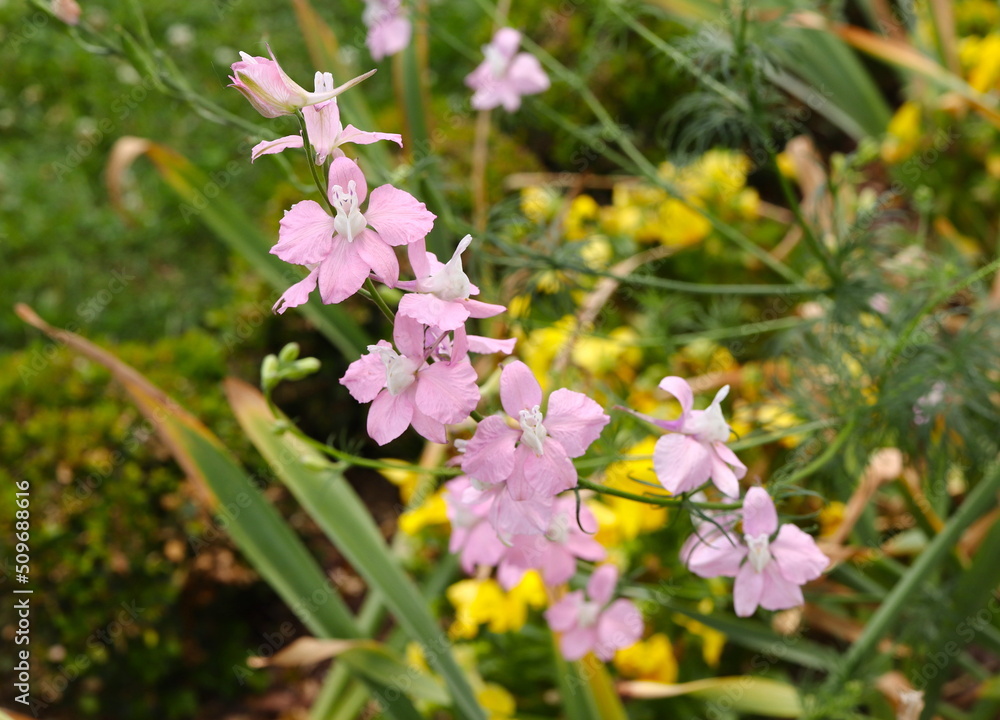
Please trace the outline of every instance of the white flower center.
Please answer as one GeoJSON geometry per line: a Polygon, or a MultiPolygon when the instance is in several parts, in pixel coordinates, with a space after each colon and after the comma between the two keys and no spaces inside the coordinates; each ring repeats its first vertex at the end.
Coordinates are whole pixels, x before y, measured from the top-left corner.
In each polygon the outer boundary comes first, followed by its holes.
{"type": "Polygon", "coordinates": [[[386,370],[386,386],[391,396],[395,396],[407,389],[415,380],[415,373],[418,367],[417,361],[401,356],[392,349],[378,346],[369,346],[369,350],[378,354],[386,370]]]}
{"type": "Polygon", "coordinates": [[[542,422],[543,417],[539,405],[535,405],[531,410],[521,410],[519,413],[519,420],[522,431],[521,442],[527,445],[535,452],[536,456],[543,456],[543,445],[544,441],[547,436],[547,432],[542,422]]]}
{"type": "Polygon", "coordinates": [[[419,282],[419,291],[430,293],[442,300],[451,301],[462,299],[468,299],[472,288],[469,278],[464,272],[461,255],[471,242],[471,236],[467,235],[461,242],[450,260],[441,269],[419,282]]]}
{"type": "Polygon", "coordinates": [[[546,534],[547,539],[553,543],[560,544],[566,544],[569,534],[569,517],[564,514],[559,514],[553,520],[546,534]]]}
{"type": "Polygon", "coordinates": [[[578,628],[584,628],[593,626],[597,620],[601,610],[601,606],[597,603],[590,601],[586,601],[579,607],[578,618],[578,628]]]}
{"type": "Polygon", "coordinates": [[[499,79],[503,77],[506,72],[508,64],[508,58],[496,48],[489,44],[482,47],[484,56],[493,77],[499,79]]]}
{"type": "Polygon", "coordinates": [[[684,433],[695,436],[698,440],[710,443],[717,442],[726,442],[730,434],[730,428],[723,416],[720,403],[727,396],[729,389],[728,385],[720,390],[709,407],[697,414],[693,413],[684,424],[683,429],[684,433]]]}
{"type": "Polygon", "coordinates": [[[463,504],[459,503],[453,506],[454,515],[452,522],[454,526],[465,528],[470,527],[478,523],[480,519],[471,508],[463,504]]]}
{"type": "Polygon", "coordinates": [[[749,562],[756,572],[762,572],[772,559],[772,556],[769,550],[769,536],[765,533],[755,536],[745,535],[744,540],[749,550],[748,557],[749,562]]]}
{"type": "Polygon", "coordinates": [[[334,198],[333,205],[337,213],[334,222],[335,231],[346,238],[350,242],[367,227],[367,220],[359,209],[359,202],[356,190],[356,181],[350,180],[346,193],[340,185],[333,186],[334,198]]]}

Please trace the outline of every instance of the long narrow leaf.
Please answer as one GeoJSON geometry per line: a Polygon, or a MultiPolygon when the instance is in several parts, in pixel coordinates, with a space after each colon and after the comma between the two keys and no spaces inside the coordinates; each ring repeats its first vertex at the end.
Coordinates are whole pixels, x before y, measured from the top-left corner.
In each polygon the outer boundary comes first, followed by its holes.
{"type": "Polygon", "coordinates": [[[252,441],[307,511],[373,590],[380,593],[390,611],[408,634],[422,644],[431,663],[444,678],[455,705],[461,715],[472,720],[484,720],[485,716],[466,677],[451,654],[449,639],[436,622],[418,588],[404,571],[390,551],[367,509],[341,473],[333,465],[321,470],[324,459],[318,452],[290,433],[277,435],[273,429],[278,419],[272,412],[265,399],[254,387],[235,379],[226,381],[226,393],[239,422],[252,441]]]}

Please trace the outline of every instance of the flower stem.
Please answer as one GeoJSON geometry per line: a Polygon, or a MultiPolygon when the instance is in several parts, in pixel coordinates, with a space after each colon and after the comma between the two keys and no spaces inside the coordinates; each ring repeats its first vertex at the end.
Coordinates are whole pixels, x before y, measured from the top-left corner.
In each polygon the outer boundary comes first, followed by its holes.
{"type": "Polygon", "coordinates": [[[327,184],[320,174],[315,161],[315,153],[310,142],[302,111],[295,112],[300,125],[303,141],[303,147],[306,153],[308,164],[315,184],[320,193],[323,203],[331,215],[336,215],[336,212],[329,199],[327,191],[327,184]]]}
{"type": "Polygon", "coordinates": [[[600,493],[644,503],[666,507],[692,506],[708,510],[730,510],[742,507],[742,502],[731,503],[715,502],[697,502],[689,500],[686,496],[672,497],[641,495],[594,483],[580,478],[577,483],[580,488],[587,489],[600,493]]]}
{"type": "Polygon", "coordinates": [[[388,320],[390,325],[394,324],[394,314],[385,301],[381,296],[370,277],[366,281],[366,291],[365,296],[369,298],[381,311],[388,320]]]}

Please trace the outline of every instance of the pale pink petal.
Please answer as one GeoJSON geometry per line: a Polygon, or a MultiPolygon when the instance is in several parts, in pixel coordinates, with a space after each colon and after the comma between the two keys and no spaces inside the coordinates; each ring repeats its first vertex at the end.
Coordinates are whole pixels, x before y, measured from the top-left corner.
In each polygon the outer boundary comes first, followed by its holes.
{"type": "MultiPolygon", "coordinates": [[[[373,401],[380,391],[385,388],[387,376],[385,365],[377,354],[373,352],[369,352],[350,364],[344,376],[340,379],[340,383],[346,387],[353,398],[359,402],[366,403],[373,401]]],[[[377,346],[391,348],[390,344],[384,340],[380,340],[377,346]]]]}
{"type": "Polygon", "coordinates": [[[252,162],[263,155],[278,153],[290,148],[294,149],[303,147],[303,140],[301,135],[291,135],[274,140],[261,142],[252,148],[251,157],[252,162]]]}
{"type": "Polygon", "coordinates": [[[305,265],[322,261],[332,251],[334,228],[334,219],[317,202],[307,200],[294,204],[284,215],[279,224],[279,241],[271,248],[270,253],[289,263],[305,265]]]}
{"type": "Polygon", "coordinates": [[[468,350],[473,353],[482,354],[502,353],[510,355],[513,351],[516,343],[516,338],[497,340],[476,335],[467,335],[468,345],[468,350]]]}
{"type": "Polygon", "coordinates": [[[339,106],[336,99],[305,108],[303,112],[306,128],[310,142],[316,154],[316,164],[322,164],[334,151],[340,143],[339,138],[343,129],[340,118],[339,106]]]}
{"type": "Polygon", "coordinates": [[[541,93],[550,88],[550,80],[536,57],[528,53],[519,53],[512,61],[508,68],[506,78],[511,89],[520,96],[541,93]]]}
{"type": "Polygon", "coordinates": [[[407,245],[407,254],[414,276],[419,279],[427,277],[431,274],[430,259],[436,259],[433,254],[426,252],[426,242],[423,238],[407,245]]]}
{"type": "Polygon", "coordinates": [[[683,378],[676,376],[668,376],[663,378],[659,384],[659,388],[673,396],[680,404],[682,408],[682,414],[689,413],[693,405],[693,392],[688,382],[683,378]]]}
{"type": "MultiPolygon", "coordinates": [[[[452,342],[449,357],[451,362],[465,361],[468,356],[468,337],[464,325],[461,325],[454,330],[452,337],[452,342]]],[[[434,328],[435,338],[440,332],[440,328],[434,328]]]]}
{"type": "Polygon", "coordinates": [[[745,545],[740,543],[735,533],[724,535],[716,530],[712,532],[705,529],[708,524],[702,523],[701,537],[696,533],[689,537],[680,551],[680,558],[694,574],[704,578],[711,578],[723,576],[730,577],[736,576],[748,551],[745,545]]]}
{"type": "Polygon", "coordinates": [[[765,578],[763,573],[758,573],[748,561],[741,568],[736,576],[733,589],[735,613],[740,617],[748,617],[754,613],[760,603],[764,588],[765,578]]]}
{"type": "Polygon", "coordinates": [[[445,424],[423,413],[420,408],[415,406],[413,412],[411,423],[415,431],[420,435],[429,441],[441,444],[447,444],[448,440],[446,431],[445,424]]]}
{"type": "Polygon", "coordinates": [[[494,498],[489,517],[491,524],[503,540],[514,535],[543,534],[549,526],[552,512],[552,497],[536,496],[524,501],[518,501],[512,498],[506,487],[500,487],[494,498]]]}
{"type": "Polygon", "coordinates": [[[584,601],[583,592],[578,590],[569,593],[543,613],[549,626],[554,632],[567,632],[578,624],[579,610],[584,601]]]}
{"type": "Polygon", "coordinates": [[[366,145],[383,140],[395,142],[402,148],[402,138],[400,134],[393,133],[373,132],[362,131],[349,124],[344,129],[339,138],[339,144],[354,143],[352,144],[366,145]]]}
{"type": "Polygon", "coordinates": [[[332,250],[319,266],[319,286],[323,302],[327,304],[339,303],[353,295],[362,287],[370,272],[370,266],[360,258],[353,244],[338,236],[334,241],[332,250]]]}
{"type": "Polygon", "coordinates": [[[432,229],[436,216],[427,210],[425,205],[410,194],[389,185],[383,185],[372,191],[365,217],[370,225],[377,231],[383,241],[393,246],[405,245],[424,238],[432,229]]]}
{"type": "Polygon", "coordinates": [[[391,247],[382,242],[379,236],[369,230],[364,230],[354,238],[353,242],[360,258],[366,262],[384,284],[392,288],[399,277],[399,265],[395,253],[391,247]]]}
{"type": "Polygon", "coordinates": [[[498,28],[491,40],[490,45],[499,55],[502,58],[509,61],[515,56],[520,45],[521,39],[521,34],[518,30],[508,27],[498,28]]]}
{"type": "Polygon", "coordinates": [[[524,451],[523,486],[515,482],[516,473],[509,479],[509,488],[515,499],[524,499],[536,494],[553,496],[576,486],[578,478],[576,469],[560,443],[552,438],[547,438],[544,442],[542,455],[538,456],[529,448],[523,445],[524,451]]]}
{"type": "Polygon", "coordinates": [[[421,357],[424,353],[425,328],[422,324],[410,317],[402,316],[397,313],[393,328],[393,340],[400,354],[413,359],[421,357]]]}
{"type": "Polygon", "coordinates": [[[520,433],[509,427],[501,417],[495,415],[484,418],[478,425],[475,434],[468,442],[461,460],[462,470],[470,476],[481,482],[488,483],[500,483],[508,478],[514,467],[515,444],[520,433]]]}
{"type": "Polygon", "coordinates": [[[584,628],[576,627],[563,634],[560,638],[560,649],[565,659],[572,661],[576,661],[581,659],[589,652],[593,649],[597,641],[597,633],[595,627],[590,627],[584,628]]]}
{"type": "Polygon", "coordinates": [[[760,605],[767,610],[783,610],[803,605],[804,599],[800,585],[784,578],[775,563],[771,562],[764,569],[761,574],[764,579],[764,584],[760,599],[760,605]]]}
{"type": "Polygon", "coordinates": [[[587,596],[593,601],[601,605],[609,603],[614,594],[619,575],[617,567],[611,564],[606,564],[600,566],[594,570],[587,584],[587,596]]]}
{"type": "MultiPolygon", "coordinates": [[[[597,541],[591,536],[584,534],[577,529],[571,533],[564,546],[577,558],[592,562],[597,562],[605,559],[607,555],[606,549],[597,541]]],[[[573,520],[575,524],[575,517],[573,520]]],[[[584,523],[586,527],[586,521],[584,523]]]]}
{"type": "Polygon", "coordinates": [[[711,464],[712,464],[711,477],[714,484],[723,494],[732,498],[738,498],[740,493],[739,483],[735,475],[729,466],[715,451],[717,445],[722,445],[716,442],[715,446],[710,446],[711,464]]]}
{"type": "Polygon", "coordinates": [[[355,182],[355,191],[357,195],[359,204],[364,202],[367,192],[367,183],[364,175],[356,162],[346,157],[338,157],[331,162],[328,181],[328,192],[331,202],[335,201],[334,189],[337,185],[346,193],[349,189],[351,180],[355,182]]]}
{"type": "Polygon", "coordinates": [[[642,637],[644,626],[642,615],[634,603],[626,599],[617,599],[599,617],[597,625],[597,640],[595,651],[598,657],[605,661],[611,660],[617,650],[632,646],[642,637]]]}
{"type": "Polygon", "coordinates": [[[514,419],[518,421],[520,410],[530,410],[542,403],[542,391],[540,385],[527,365],[520,361],[513,361],[503,367],[500,379],[500,393],[501,401],[504,411],[514,419]]]}
{"type": "Polygon", "coordinates": [[[305,278],[289,287],[281,296],[272,309],[275,313],[282,314],[287,308],[296,307],[307,302],[310,293],[316,289],[320,269],[316,268],[311,271],[305,278]]]}
{"type": "Polygon", "coordinates": [[[413,318],[424,324],[437,327],[444,331],[454,330],[463,325],[469,317],[469,313],[462,303],[442,300],[434,295],[419,293],[408,293],[400,300],[399,307],[400,313],[413,318]]]}
{"type": "Polygon", "coordinates": [[[366,43],[374,60],[379,61],[385,57],[391,56],[403,50],[409,45],[412,29],[410,21],[403,16],[395,16],[379,22],[370,28],[366,39],[366,43]]]}
{"type": "Polygon", "coordinates": [[[520,583],[527,571],[526,569],[512,564],[508,560],[509,551],[498,567],[496,576],[499,583],[506,591],[510,591],[520,583]]]}
{"type": "Polygon", "coordinates": [[[468,361],[462,362],[438,362],[421,369],[417,374],[415,398],[419,410],[434,419],[446,424],[455,424],[467,419],[480,400],[476,371],[468,361]]]}
{"type": "Polygon", "coordinates": [[[655,445],[653,462],[656,474],[662,485],[672,494],[692,491],[708,480],[712,468],[710,452],[708,448],[693,438],[678,434],[668,434],[660,438],[655,445]]]}
{"type": "Polygon", "coordinates": [[[747,469],[745,466],[728,446],[721,442],[714,442],[713,446],[719,457],[733,469],[734,474],[737,479],[741,479],[745,476],[747,469]]]}
{"type": "Polygon", "coordinates": [[[795,525],[783,524],[780,529],[776,538],[769,547],[774,562],[778,567],[783,577],[790,582],[803,584],[820,576],[830,563],[829,559],[818,547],[814,539],[795,525]]]}
{"type": "Polygon", "coordinates": [[[610,421],[610,417],[604,413],[599,404],[592,399],[581,393],[562,388],[557,390],[550,395],[544,419],[544,425],[549,436],[556,438],[562,445],[569,457],[578,457],[584,454],[591,443],[597,439],[603,429],[610,421]]]}
{"type": "Polygon", "coordinates": [[[379,445],[383,445],[399,437],[410,424],[414,409],[412,399],[409,393],[404,392],[394,396],[384,389],[375,399],[370,406],[367,427],[368,433],[379,445]]]}
{"type": "Polygon", "coordinates": [[[470,532],[461,554],[461,564],[464,571],[468,574],[472,574],[477,566],[483,566],[492,567],[497,565],[505,555],[508,550],[498,538],[496,533],[488,522],[484,520],[473,527],[470,532]]]}
{"type": "Polygon", "coordinates": [[[478,318],[484,318],[493,317],[502,313],[507,309],[502,305],[487,303],[481,301],[470,299],[465,299],[460,301],[465,307],[471,317],[478,318]]]}
{"type": "Polygon", "coordinates": [[[556,545],[538,560],[537,566],[542,575],[543,581],[548,587],[555,587],[567,582],[576,572],[576,558],[564,547],[556,545]]]}
{"type": "Polygon", "coordinates": [[[776,510],[773,501],[767,491],[760,487],[752,487],[747,491],[743,505],[743,531],[745,535],[755,537],[761,535],[771,535],[778,529],[778,520],[776,510]]]}
{"type": "Polygon", "coordinates": [[[662,420],[634,410],[624,406],[617,405],[614,409],[626,412],[642,420],[662,429],[675,432],[680,431],[683,426],[683,417],[670,421],[662,420]]]}

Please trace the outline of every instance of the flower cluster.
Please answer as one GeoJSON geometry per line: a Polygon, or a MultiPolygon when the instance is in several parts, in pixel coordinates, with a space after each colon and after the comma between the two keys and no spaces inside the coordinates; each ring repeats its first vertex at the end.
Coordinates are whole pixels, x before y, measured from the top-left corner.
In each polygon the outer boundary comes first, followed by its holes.
{"type": "MultiPolygon", "coordinates": [[[[575,459],[584,456],[611,420],[598,401],[565,387],[546,393],[528,365],[516,359],[501,366],[498,400],[503,412],[481,417],[476,411],[483,398],[470,354],[512,354],[516,340],[472,335],[467,323],[504,313],[505,306],[476,300],[479,291],[464,270],[462,257],[474,239],[465,235],[445,262],[427,250],[426,241],[437,217],[412,195],[387,183],[371,190],[359,163],[345,154],[343,146],[388,141],[403,144],[399,134],[362,131],[341,121],[336,95],[368,75],[337,88],[330,73],[317,73],[312,94],[295,84],[273,59],[244,57],[233,65],[233,83],[265,117],[299,113],[304,133],[258,144],[251,158],[302,148],[320,169],[316,176],[323,201],[301,200],[284,213],[272,253],[288,263],[303,266],[308,274],[284,292],[274,307],[277,312],[303,304],[316,289],[323,304],[340,303],[362,291],[378,302],[376,282],[404,292],[393,319],[392,339],[381,339],[350,364],[340,382],[357,402],[370,403],[367,432],[381,446],[401,436],[409,427],[431,443],[455,442],[455,459],[464,474],[445,485],[444,498],[453,531],[449,547],[470,575],[495,567],[498,586],[510,592],[532,571],[540,576],[551,604],[545,614],[566,658],[576,660],[592,652],[605,661],[641,639],[644,627],[641,613],[630,600],[614,599],[619,573],[594,535],[599,530],[596,516],[569,491],[580,491],[575,459]],[[584,590],[567,590],[581,562],[597,563],[584,590]],[[413,279],[402,279],[397,248],[404,248],[413,279]]],[[[741,520],[734,514],[724,516],[685,545],[681,556],[693,571],[706,577],[736,576],[736,613],[746,615],[760,605],[773,610],[802,602],[800,584],[818,576],[827,563],[809,536],[790,524],[779,528],[773,504],[764,489],[752,488],[746,496],[741,545],[727,538],[741,520]]],[[[676,420],[661,420],[629,410],[665,432],[653,449],[655,475],[670,494],[696,492],[710,482],[725,496],[737,499],[746,467],[727,445],[731,430],[720,409],[729,387],[723,388],[705,410],[694,409],[694,391],[684,379],[665,377],[659,387],[679,401],[682,413],[676,420]]],[[[521,34],[504,27],[485,49],[486,61],[469,76],[474,107],[517,109],[522,95],[547,89],[548,80],[535,57],[517,51],[521,34]]],[[[373,56],[390,55],[409,41],[409,25],[399,2],[369,1],[366,16],[373,56]]]]}

